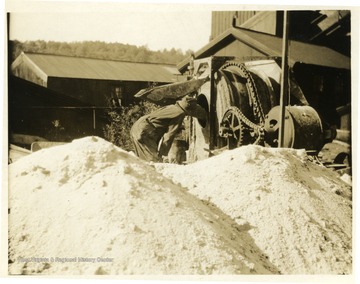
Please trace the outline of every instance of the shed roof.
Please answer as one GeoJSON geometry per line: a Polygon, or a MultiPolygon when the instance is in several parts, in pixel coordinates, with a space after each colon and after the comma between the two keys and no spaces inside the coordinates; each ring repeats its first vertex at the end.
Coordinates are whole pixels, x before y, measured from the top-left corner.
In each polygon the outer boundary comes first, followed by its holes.
{"type": "MultiPolygon", "coordinates": [[[[258,51],[266,56],[282,56],[282,38],[276,36],[241,28],[231,28],[226,31],[210,42],[194,54],[196,58],[202,58],[214,55],[214,54],[225,46],[236,40],[240,41],[258,51]]],[[[293,65],[298,62],[315,65],[343,69],[350,69],[350,58],[342,54],[324,46],[315,45],[292,40],[289,40],[289,63],[293,65]]],[[[178,64],[178,69],[182,72],[184,72],[191,58],[189,58],[178,64]]]]}
{"type": "MultiPolygon", "coordinates": [[[[110,80],[133,81],[157,82],[170,83],[176,81],[175,76],[180,74],[175,65],[165,64],[145,63],[129,62],[109,60],[95,59],[75,57],[55,55],[28,53],[23,53],[19,56],[25,57],[34,65],[49,77],[73,78],[86,79],[110,80]]],[[[16,59],[11,68],[15,68],[18,63],[16,59]]]]}

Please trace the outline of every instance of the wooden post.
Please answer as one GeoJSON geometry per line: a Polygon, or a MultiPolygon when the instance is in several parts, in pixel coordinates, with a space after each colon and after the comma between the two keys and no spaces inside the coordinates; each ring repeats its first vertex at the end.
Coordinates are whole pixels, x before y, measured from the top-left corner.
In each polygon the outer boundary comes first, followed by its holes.
{"type": "Polygon", "coordinates": [[[96,127],[96,111],[94,106],[93,111],[93,128],[95,131],[96,127]]]}
{"type": "Polygon", "coordinates": [[[284,147],[284,134],[285,128],[284,130],[285,120],[285,108],[288,104],[288,47],[288,32],[289,24],[288,15],[288,11],[284,11],[283,33],[282,52],[282,63],[281,70],[282,68],[281,79],[280,104],[280,123],[279,128],[278,147],[284,147]]]}

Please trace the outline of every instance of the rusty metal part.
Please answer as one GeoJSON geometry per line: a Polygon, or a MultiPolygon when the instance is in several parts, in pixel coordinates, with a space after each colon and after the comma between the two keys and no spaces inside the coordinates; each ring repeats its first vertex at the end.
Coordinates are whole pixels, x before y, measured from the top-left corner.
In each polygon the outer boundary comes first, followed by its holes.
{"type": "Polygon", "coordinates": [[[260,126],[250,121],[240,110],[240,109],[234,106],[230,106],[226,111],[222,120],[220,124],[219,132],[219,136],[227,139],[227,144],[230,149],[235,148],[240,146],[254,143],[258,144],[262,144],[263,138],[263,128],[260,126]]]}
{"type": "MultiPolygon", "coordinates": [[[[285,120],[284,147],[319,151],[324,146],[324,133],[321,120],[317,112],[311,106],[287,106],[285,112],[285,120]]],[[[278,147],[278,136],[279,126],[280,110],[279,106],[272,108],[266,117],[264,128],[266,133],[265,138],[266,143],[273,147],[278,147]]]]}

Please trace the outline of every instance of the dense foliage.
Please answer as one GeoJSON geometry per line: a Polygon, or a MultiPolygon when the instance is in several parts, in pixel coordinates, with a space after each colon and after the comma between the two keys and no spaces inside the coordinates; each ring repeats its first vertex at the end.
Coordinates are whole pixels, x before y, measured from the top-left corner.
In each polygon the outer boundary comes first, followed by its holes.
{"type": "Polygon", "coordinates": [[[138,47],[133,45],[118,43],[108,43],[100,41],[66,42],[45,41],[41,40],[20,42],[15,40],[10,43],[12,62],[22,51],[26,52],[50,54],[83,57],[102,59],[138,62],[159,63],[163,63],[176,64],[180,62],[191,55],[192,51],[190,49],[184,53],[181,49],[177,49],[173,48],[169,50],[165,49],[160,51],[155,51],[149,50],[147,46],[142,46],[138,47]]]}
{"type": "Polygon", "coordinates": [[[155,110],[159,107],[149,102],[141,101],[139,104],[121,108],[122,109],[111,109],[108,114],[109,123],[105,126],[104,131],[104,138],[109,141],[125,150],[129,151],[133,150],[133,146],[130,137],[130,130],[135,121],[139,119],[142,116],[155,110]]]}

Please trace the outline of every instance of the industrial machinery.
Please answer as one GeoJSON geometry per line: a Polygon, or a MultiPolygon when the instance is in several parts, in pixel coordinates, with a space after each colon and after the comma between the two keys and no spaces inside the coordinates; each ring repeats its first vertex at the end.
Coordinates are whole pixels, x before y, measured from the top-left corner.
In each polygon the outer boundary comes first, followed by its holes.
{"type": "MultiPolygon", "coordinates": [[[[271,58],[252,60],[241,60],[230,57],[211,57],[195,60],[190,64],[192,77],[189,81],[162,86],[140,91],[136,96],[144,98],[159,104],[168,104],[173,102],[186,94],[196,92],[198,102],[209,114],[206,122],[191,118],[188,121],[189,141],[188,162],[204,159],[224,149],[230,149],[250,144],[256,144],[269,147],[278,147],[278,138],[280,114],[280,85],[281,69],[276,58],[271,58]]],[[[302,149],[316,153],[326,144],[336,137],[336,131],[326,124],[315,109],[311,107],[292,74],[290,69],[288,87],[289,103],[286,107],[284,121],[284,147],[302,149]]]]}

